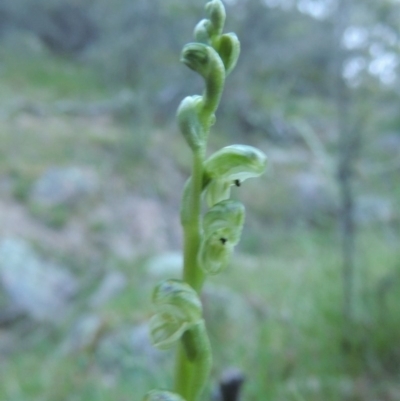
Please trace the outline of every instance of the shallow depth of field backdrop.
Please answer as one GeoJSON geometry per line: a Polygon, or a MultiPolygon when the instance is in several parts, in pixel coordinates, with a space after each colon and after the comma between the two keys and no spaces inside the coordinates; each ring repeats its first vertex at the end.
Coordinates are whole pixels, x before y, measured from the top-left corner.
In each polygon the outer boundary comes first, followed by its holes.
{"type": "MultiPolygon", "coordinates": [[[[137,401],[148,389],[170,383],[172,354],[156,351],[149,343],[146,324],[151,313],[150,292],[157,280],[179,275],[181,239],[179,220],[180,192],[190,170],[190,153],[175,124],[175,111],[182,97],[202,90],[202,82],[178,61],[181,47],[191,39],[193,26],[203,15],[204,1],[162,0],[0,0],[0,400],[8,401],[137,401]]],[[[398,401],[400,397],[400,165],[400,1],[394,0],[227,0],[227,31],[237,32],[243,49],[236,70],[229,76],[210,144],[213,150],[234,142],[257,146],[268,155],[270,163],[266,176],[235,189],[234,196],[246,203],[247,218],[242,240],[230,269],[207,283],[203,298],[215,359],[209,395],[225,370],[234,366],[247,376],[242,401],[398,401]]]]}

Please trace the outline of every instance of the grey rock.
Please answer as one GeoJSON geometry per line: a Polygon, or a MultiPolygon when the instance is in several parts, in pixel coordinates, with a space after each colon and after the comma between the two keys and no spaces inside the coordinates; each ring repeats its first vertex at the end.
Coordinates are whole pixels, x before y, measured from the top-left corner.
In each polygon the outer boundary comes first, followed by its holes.
{"type": "Polygon", "coordinates": [[[66,205],[73,204],[87,196],[96,193],[99,187],[99,180],[97,174],[91,169],[76,167],[51,167],[41,175],[35,183],[31,195],[31,201],[44,206],[66,205]]]}
{"type": "Polygon", "coordinates": [[[151,258],[147,261],[146,270],[148,274],[155,278],[178,278],[182,274],[183,262],[183,257],[182,253],[178,252],[165,252],[151,258]]]}
{"type": "Polygon", "coordinates": [[[27,313],[31,317],[39,321],[49,321],[56,322],[63,318],[68,309],[69,302],[77,290],[77,281],[66,269],[43,260],[37,255],[27,242],[21,239],[13,238],[7,238],[0,241],[0,283],[12,303],[27,313]]]}
{"type": "Polygon", "coordinates": [[[178,218],[174,214],[172,218],[170,212],[163,203],[156,199],[133,196],[128,196],[119,202],[116,219],[119,225],[125,228],[133,246],[138,255],[142,255],[150,251],[155,252],[160,252],[171,247],[177,232],[180,229],[177,222],[178,218]]]}

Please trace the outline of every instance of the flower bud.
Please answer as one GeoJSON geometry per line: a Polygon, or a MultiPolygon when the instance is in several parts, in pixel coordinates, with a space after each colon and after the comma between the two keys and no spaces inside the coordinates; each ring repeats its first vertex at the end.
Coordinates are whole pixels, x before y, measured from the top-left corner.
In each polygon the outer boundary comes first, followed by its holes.
{"type": "Polygon", "coordinates": [[[194,37],[196,40],[198,42],[206,44],[209,44],[212,31],[212,28],[211,21],[207,19],[202,19],[196,26],[194,30],[194,37]]]}
{"type": "Polygon", "coordinates": [[[204,44],[200,43],[189,43],[184,46],[181,56],[181,61],[187,66],[191,69],[199,73],[202,77],[206,79],[211,73],[212,65],[210,58],[210,47],[204,44]]]}
{"type": "Polygon", "coordinates": [[[191,69],[200,74],[204,79],[206,84],[206,88],[203,101],[203,110],[209,115],[214,113],[219,103],[223,88],[225,79],[225,67],[218,53],[210,46],[200,43],[189,43],[182,48],[181,61],[191,69]]]}
{"type": "Polygon", "coordinates": [[[219,0],[212,0],[206,4],[205,9],[209,16],[213,28],[212,35],[220,35],[222,32],[224,27],[226,16],[225,9],[223,3],[219,0]]]}
{"type": "Polygon", "coordinates": [[[238,60],[240,52],[240,43],[235,33],[227,33],[229,34],[224,34],[219,38],[217,47],[216,49],[222,60],[225,68],[226,76],[234,69],[238,60]]]}
{"type": "Polygon", "coordinates": [[[204,141],[203,129],[199,120],[199,112],[202,106],[202,96],[188,96],[182,100],[178,108],[177,113],[177,117],[178,123],[180,130],[184,136],[188,144],[192,150],[199,149],[203,145],[204,141]]]}
{"type": "Polygon", "coordinates": [[[156,390],[151,390],[151,391],[147,393],[143,400],[144,401],[185,401],[180,395],[168,391],[156,390]]]}

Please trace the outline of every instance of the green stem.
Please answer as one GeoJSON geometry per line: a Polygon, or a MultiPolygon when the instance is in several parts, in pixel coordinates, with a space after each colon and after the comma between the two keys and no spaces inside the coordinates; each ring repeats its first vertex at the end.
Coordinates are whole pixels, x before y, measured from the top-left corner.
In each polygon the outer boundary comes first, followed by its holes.
{"type": "MultiPolygon", "coordinates": [[[[204,148],[195,151],[193,157],[192,173],[189,197],[182,201],[190,203],[183,206],[188,213],[183,221],[184,241],[184,263],[183,280],[190,285],[199,293],[204,280],[203,274],[197,263],[197,257],[201,239],[200,224],[201,200],[203,173],[203,165],[205,154],[204,148]]],[[[186,354],[181,344],[178,349],[175,376],[175,392],[179,394],[188,401],[196,401],[190,398],[191,388],[190,390],[193,373],[193,364],[188,361],[186,354]]]]}
{"type": "Polygon", "coordinates": [[[188,395],[190,391],[190,384],[193,372],[193,366],[187,358],[185,350],[182,344],[179,343],[176,357],[175,378],[174,392],[180,395],[186,400],[188,395]]]}
{"type": "Polygon", "coordinates": [[[185,333],[179,346],[178,355],[182,358],[177,366],[177,374],[181,375],[182,380],[178,382],[175,391],[184,396],[186,401],[197,401],[199,398],[207,382],[211,368],[212,362],[212,355],[211,348],[204,320],[202,320],[185,333]]]}
{"type": "Polygon", "coordinates": [[[200,291],[203,280],[203,274],[200,268],[198,267],[197,258],[201,238],[200,225],[201,201],[203,174],[203,165],[205,153],[203,148],[194,152],[193,159],[191,187],[191,192],[189,200],[190,204],[189,211],[189,215],[183,225],[184,235],[184,263],[183,280],[189,284],[198,292],[200,291]]]}
{"type": "Polygon", "coordinates": [[[198,400],[207,382],[212,363],[212,357],[211,348],[204,321],[203,320],[190,331],[190,340],[194,349],[197,351],[195,359],[192,364],[192,375],[189,388],[188,389],[188,394],[187,401],[194,401],[198,400]]]}

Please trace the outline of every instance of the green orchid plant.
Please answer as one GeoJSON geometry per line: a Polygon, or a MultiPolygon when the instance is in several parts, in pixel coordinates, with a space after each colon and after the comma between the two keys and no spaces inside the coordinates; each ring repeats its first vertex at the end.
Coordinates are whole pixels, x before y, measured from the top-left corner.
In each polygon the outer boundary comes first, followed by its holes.
{"type": "Polygon", "coordinates": [[[220,101],[226,78],[236,65],[240,51],[240,42],[234,33],[223,34],[225,19],[225,9],[221,0],[211,0],[205,7],[208,18],[200,21],[195,28],[194,35],[196,42],[187,44],[182,50],[181,61],[187,66],[202,76],[205,82],[204,94],[185,97],[178,108],[177,117],[179,128],[193,153],[192,164],[192,174],[184,186],[180,213],[184,236],[184,259],[183,276],[181,280],[167,280],[158,284],[153,293],[153,301],[155,308],[155,314],[150,321],[150,333],[154,346],[164,350],[177,345],[175,381],[172,391],[160,390],[151,390],[142,401],[198,401],[208,380],[212,363],[211,347],[202,313],[202,304],[199,296],[206,277],[220,273],[227,267],[235,247],[239,242],[244,221],[245,211],[244,207],[240,202],[230,199],[230,186],[241,186],[242,182],[248,178],[260,176],[265,170],[267,159],[263,152],[253,147],[245,145],[236,145],[226,146],[206,159],[206,149],[209,132],[216,119],[215,114],[220,101]],[[203,200],[209,210],[203,216],[202,211],[203,200]]]}

